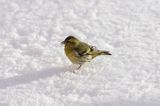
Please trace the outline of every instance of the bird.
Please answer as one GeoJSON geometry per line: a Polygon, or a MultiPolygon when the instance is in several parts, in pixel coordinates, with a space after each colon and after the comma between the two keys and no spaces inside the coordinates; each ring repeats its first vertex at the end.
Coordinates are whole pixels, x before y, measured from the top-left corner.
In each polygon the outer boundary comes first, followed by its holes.
{"type": "Polygon", "coordinates": [[[77,38],[73,36],[70,36],[66,37],[64,41],[60,42],[63,44],[64,44],[64,50],[66,55],[70,61],[74,64],[78,64],[80,66],[76,69],[80,69],[83,64],[87,62],[89,62],[96,57],[102,55],[113,55],[108,51],[103,50],[99,50],[94,46],[93,46],[81,41],[77,38]]]}

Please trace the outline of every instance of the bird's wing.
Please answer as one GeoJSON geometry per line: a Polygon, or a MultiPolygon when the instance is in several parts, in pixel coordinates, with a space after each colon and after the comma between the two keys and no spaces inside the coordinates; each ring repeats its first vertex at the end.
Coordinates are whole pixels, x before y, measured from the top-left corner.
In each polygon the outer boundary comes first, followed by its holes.
{"type": "Polygon", "coordinates": [[[75,52],[80,56],[82,56],[86,55],[92,50],[92,46],[89,45],[83,42],[81,42],[78,46],[74,48],[75,52]]]}

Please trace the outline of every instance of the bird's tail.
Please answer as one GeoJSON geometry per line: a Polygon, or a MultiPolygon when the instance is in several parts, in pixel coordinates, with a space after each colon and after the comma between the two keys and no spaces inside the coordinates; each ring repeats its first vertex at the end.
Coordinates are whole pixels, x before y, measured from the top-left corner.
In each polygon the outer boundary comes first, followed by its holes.
{"type": "Polygon", "coordinates": [[[108,51],[100,51],[99,49],[99,55],[113,55],[108,51]]]}
{"type": "Polygon", "coordinates": [[[90,52],[90,55],[92,55],[92,59],[98,56],[103,55],[113,55],[108,51],[98,50],[94,50],[96,51],[90,52]]]}

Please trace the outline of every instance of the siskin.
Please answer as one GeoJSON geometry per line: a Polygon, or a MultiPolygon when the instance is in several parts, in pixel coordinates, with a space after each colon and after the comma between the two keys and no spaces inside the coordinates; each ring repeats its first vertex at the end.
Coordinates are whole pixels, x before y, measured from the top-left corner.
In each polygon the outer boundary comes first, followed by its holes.
{"type": "Polygon", "coordinates": [[[105,51],[96,49],[95,47],[81,41],[75,37],[73,36],[69,36],[61,43],[65,45],[64,50],[66,55],[73,64],[79,64],[78,70],[85,62],[91,62],[89,61],[96,57],[102,55],[112,55],[112,54],[108,52],[110,51],[105,51]]]}

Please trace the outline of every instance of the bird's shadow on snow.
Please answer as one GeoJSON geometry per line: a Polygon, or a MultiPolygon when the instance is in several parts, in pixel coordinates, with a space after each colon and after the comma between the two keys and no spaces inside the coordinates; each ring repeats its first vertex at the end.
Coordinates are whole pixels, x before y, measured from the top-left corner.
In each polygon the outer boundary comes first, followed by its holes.
{"type": "Polygon", "coordinates": [[[67,71],[74,71],[75,69],[75,67],[71,66],[67,66],[69,67],[53,67],[47,68],[37,71],[28,72],[28,73],[17,76],[16,76],[9,78],[4,79],[0,79],[0,89],[1,89],[17,85],[29,83],[33,81],[35,81],[41,79],[47,78],[52,76],[55,75],[57,76],[61,74],[62,73],[66,72],[67,71]]]}

